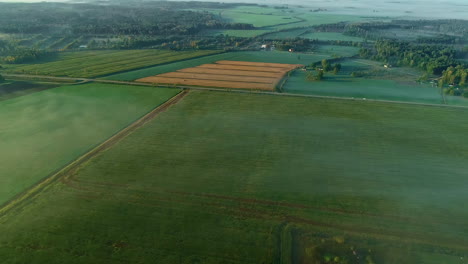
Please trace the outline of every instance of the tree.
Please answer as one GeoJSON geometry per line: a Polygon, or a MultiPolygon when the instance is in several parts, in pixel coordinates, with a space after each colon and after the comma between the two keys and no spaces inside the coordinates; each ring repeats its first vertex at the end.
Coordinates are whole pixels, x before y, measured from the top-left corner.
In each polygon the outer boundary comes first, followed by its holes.
{"type": "Polygon", "coordinates": [[[0,76],[0,83],[5,81],[4,77],[1,75],[0,76]]]}
{"type": "Polygon", "coordinates": [[[335,75],[341,70],[342,66],[340,63],[336,63],[338,64],[335,64],[333,68],[333,72],[335,75]]]}
{"type": "Polygon", "coordinates": [[[331,70],[331,66],[329,62],[327,61],[329,60],[323,59],[322,62],[321,61],[323,71],[327,72],[331,70]]]}

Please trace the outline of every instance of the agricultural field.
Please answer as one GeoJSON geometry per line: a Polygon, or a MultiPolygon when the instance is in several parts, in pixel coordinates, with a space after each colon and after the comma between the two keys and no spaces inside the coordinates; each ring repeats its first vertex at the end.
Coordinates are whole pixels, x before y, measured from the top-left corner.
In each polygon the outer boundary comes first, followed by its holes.
{"type": "Polygon", "coordinates": [[[243,37],[247,38],[252,37],[256,37],[264,34],[269,32],[271,30],[264,30],[255,29],[251,30],[207,30],[200,34],[206,36],[213,36],[222,35],[234,37],[243,37]]]}
{"type": "Polygon", "coordinates": [[[304,34],[300,35],[301,38],[312,39],[314,39],[326,41],[346,41],[361,42],[365,40],[359,37],[348,36],[341,33],[333,32],[311,32],[304,34]]]}
{"type": "Polygon", "coordinates": [[[253,7],[245,6],[240,7],[222,10],[219,14],[221,18],[229,22],[236,23],[240,23],[253,24],[255,27],[260,28],[278,25],[295,23],[301,21],[301,20],[288,13],[279,11],[272,8],[253,7]]]}
{"type": "Polygon", "coordinates": [[[3,263],[27,263],[33,260],[42,263],[149,263],[157,259],[162,263],[313,263],[321,262],[350,263],[426,264],[461,263],[460,259],[468,255],[467,225],[468,209],[464,204],[467,198],[468,142],[460,140],[468,128],[465,118],[467,110],[395,104],[248,94],[191,91],[184,99],[126,138],[42,191],[40,195],[0,217],[0,253],[3,263]]]}
{"type": "Polygon", "coordinates": [[[62,86],[7,100],[0,101],[0,118],[1,122],[0,131],[1,146],[0,151],[0,204],[3,204],[15,196],[108,138],[173,96],[179,91],[172,89],[155,89],[148,87],[139,87],[118,85],[96,84],[62,86]]]}
{"type": "Polygon", "coordinates": [[[309,30],[305,28],[300,28],[298,29],[293,29],[285,31],[277,32],[270,33],[263,36],[263,38],[268,39],[293,39],[300,36],[301,35],[307,31],[309,30]]]}
{"type": "Polygon", "coordinates": [[[84,78],[100,76],[151,66],[194,58],[218,53],[221,51],[172,51],[150,50],[108,50],[106,51],[88,51],[66,52],[60,53],[57,57],[35,64],[18,64],[6,66],[6,71],[10,72],[43,75],[78,77],[84,77],[84,78]]]}
{"type": "Polygon", "coordinates": [[[326,96],[349,97],[410,102],[441,104],[447,104],[468,105],[468,100],[447,96],[442,96],[440,89],[430,84],[424,83],[419,83],[415,81],[420,75],[413,69],[401,68],[384,69],[380,63],[366,60],[353,59],[342,62],[342,69],[336,76],[332,73],[326,73],[324,80],[318,82],[314,81],[308,81],[306,78],[306,73],[301,71],[296,71],[292,73],[283,87],[283,92],[290,93],[304,94],[326,96]],[[363,72],[367,76],[359,77],[352,77],[351,72],[363,72]]]}
{"type": "Polygon", "coordinates": [[[0,84],[0,101],[6,100],[36,92],[52,88],[59,86],[58,84],[52,83],[29,82],[25,81],[7,81],[0,84]]]}
{"type": "Polygon", "coordinates": [[[292,64],[264,63],[233,61],[223,60],[212,64],[205,64],[195,67],[182,69],[175,72],[166,73],[143,78],[136,80],[138,82],[142,82],[155,84],[176,85],[199,86],[206,87],[229,88],[265,90],[272,90],[273,92],[286,73],[304,65],[292,64]]]}
{"type": "Polygon", "coordinates": [[[301,53],[293,53],[277,51],[272,52],[268,51],[244,51],[240,52],[233,52],[225,53],[187,60],[182,62],[177,62],[148,68],[104,77],[103,79],[114,80],[120,80],[127,81],[139,79],[150,76],[176,71],[189,67],[196,67],[203,64],[213,63],[220,60],[242,61],[255,62],[277,63],[292,64],[298,64],[307,65],[312,63],[321,61],[323,59],[332,58],[331,54],[301,53]]]}
{"type": "Polygon", "coordinates": [[[324,54],[329,55],[334,58],[339,57],[351,57],[359,54],[359,48],[357,47],[347,46],[327,45],[320,45],[319,47],[318,45],[316,52],[320,54],[324,54]]]}

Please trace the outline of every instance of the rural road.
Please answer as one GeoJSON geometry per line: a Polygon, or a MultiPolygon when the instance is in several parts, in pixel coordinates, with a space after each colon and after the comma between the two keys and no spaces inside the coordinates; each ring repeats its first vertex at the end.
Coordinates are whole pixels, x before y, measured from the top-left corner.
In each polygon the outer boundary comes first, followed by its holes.
{"type": "Polygon", "coordinates": [[[329,99],[353,101],[372,102],[395,104],[411,105],[431,107],[448,108],[468,109],[468,106],[440,104],[424,103],[401,101],[374,99],[351,97],[327,96],[320,95],[298,94],[273,92],[259,91],[235,89],[219,88],[206,87],[188,86],[155,85],[150,83],[144,83],[132,81],[123,81],[99,79],[65,77],[59,77],[40,75],[16,74],[10,74],[4,73],[1,75],[8,79],[13,79],[17,78],[24,79],[35,79],[57,81],[72,81],[81,83],[92,82],[114,84],[118,84],[140,86],[148,86],[158,88],[168,88],[192,90],[213,91],[224,92],[271,95],[278,96],[303,97],[312,98],[329,99]]]}

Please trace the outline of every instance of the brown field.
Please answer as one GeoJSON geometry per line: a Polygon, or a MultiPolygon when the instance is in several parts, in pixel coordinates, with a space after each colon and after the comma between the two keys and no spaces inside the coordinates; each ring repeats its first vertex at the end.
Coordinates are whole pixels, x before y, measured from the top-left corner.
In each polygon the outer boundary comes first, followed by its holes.
{"type": "Polygon", "coordinates": [[[195,73],[173,72],[169,73],[161,74],[157,76],[160,77],[176,78],[191,79],[211,80],[230,81],[237,81],[237,82],[241,79],[242,82],[265,83],[270,84],[276,83],[278,78],[257,77],[245,76],[239,77],[241,76],[226,75],[204,74],[195,73]]]}
{"type": "Polygon", "coordinates": [[[171,78],[161,77],[155,76],[153,77],[147,77],[138,81],[144,82],[166,84],[175,84],[191,86],[217,87],[228,88],[248,89],[271,90],[275,87],[271,84],[259,83],[237,82],[228,81],[206,80],[191,79],[171,78]]]}
{"type": "Polygon", "coordinates": [[[277,68],[257,67],[250,66],[234,65],[230,65],[210,64],[204,64],[197,67],[202,68],[218,69],[229,70],[235,70],[246,71],[265,72],[282,73],[286,72],[290,70],[289,68],[277,68]]]}
{"type": "Polygon", "coordinates": [[[264,77],[278,78],[278,76],[282,76],[284,74],[280,73],[264,72],[244,71],[226,70],[217,69],[201,68],[196,67],[192,68],[188,68],[176,71],[179,72],[197,73],[208,74],[227,75],[238,76],[243,77],[243,76],[264,77]]]}
{"type": "Polygon", "coordinates": [[[274,90],[276,86],[281,80],[286,73],[303,65],[271,63],[263,63],[232,61],[220,61],[213,64],[204,64],[196,67],[183,69],[177,71],[139,79],[137,81],[142,82],[162,84],[168,84],[192,86],[245,89],[268,90],[274,90]]]}

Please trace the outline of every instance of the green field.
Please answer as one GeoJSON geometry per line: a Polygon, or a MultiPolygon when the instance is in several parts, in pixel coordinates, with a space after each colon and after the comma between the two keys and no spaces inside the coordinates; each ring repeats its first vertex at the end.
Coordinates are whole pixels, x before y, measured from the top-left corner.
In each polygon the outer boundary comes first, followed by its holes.
{"type": "Polygon", "coordinates": [[[109,50],[107,51],[89,51],[67,52],[59,53],[58,57],[54,58],[50,61],[46,61],[36,64],[20,64],[7,66],[7,71],[11,72],[42,75],[62,76],[77,77],[94,77],[151,66],[161,64],[219,53],[221,51],[178,51],[144,50],[109,50]]]}
{"type": "Polygon", "coordinates": [[[363,40],[362,38],[358,37],[348,36],[341,33],[333,32],[313,32],[311,33],[307,33],[300,36],[301,38],[314,39],[322,40],[327,41],[345,41],[362,42],[363,40]]]}
{"type": "Polygon", "coordinates": [[[4,203],[19,193],[79,156],[88,150],[111,136],[174,95],[178,90],[156,89],[151,88],[115,85],[89,84],[85,85],[63,86],[3,101],[0,101],[0,139],[1,143],[0,154],[0,204],[4,203]]]}
{"type": "Polygon", "coordinates": [[[302,34],[308,30],[309,29],[301,28],[299,29],[292,29],[287,31],[275,32],[262,36],[266,39],[286,39],[299,37],[302,34]]]}
{"type": "Polygon", "coordinates": [[[254,26],[259,28],[292,23],[299,22],[300,20],[296,18],[291,14],[282,14],[276,11],[268,12],[268,10],[262,11],[262,8],[242,7],[243,8],[238,8],[223,10],[221,13],[221,18],[226,20],[232,23],[240,23],[253,24],[254,26]],[[257,9],[257,12],[254,10],[257,9]]]}
{"type": "Polygon", "coordinates": [[[234,37],[247,37],[245,38],[251,37],[255,37],[266,33],[270,31],[268,30],[208,30],[201,33],[201,35],[210,36],[216,36],[221,34],[224,35],[234,37]]]}
{"type": "Polygon", "coordinates": [[[365,102],[192,91],[186,98],[116,145],[87,163],[74,173],[53,184],[38,196],[0,218],[0,254],[4,263],[153,263],[156,258],[161,263],[321,263],[336,257],[347,263],[429,264],[456,263],[468,253],[468,208],[464,205],[467,198],[468,143],[460,139],[468,129],[467,110],[365,102]]]}
{"type": "Polygon", "coordinates": [[[389,69],[384,69],[381,63],[372,61],[357,59],[348,59],[341,62],[342,68],[339,74],[326,73],[324,80],[318,82],[314,81],[308,81],[306,78],[306,73],[302,71],[296,71],[291,74],[288,80],[283,87],[282,91],[287,93],[343,97],[350,97],[372,99],[424,103],[458,105],[468,106],[468,102],[465,98],[452,96],[446,96],[442,97],[440,89],[427,83],[419,83],[415,80],[422,74],[415,69],[407,68],[400,68],[396,67],[389,69]],[[370,76],[360,77],[351,77],[353,71],[370,73],[370,76]]]}
{"type": "Polygon", "coordinates": [[[221,60],[248,61],[255,62],[283,63],[296,64],[304,64],[304,65],[319,61],[325,58],[331,58],[331,54],[310,54],[293,53],[276,51],[272,52],[268,51],[244,51],[242,52],[233,52],[220,54],[198,58],[181,62],[177,62],[148,68],[109,76],[108,76],[103,79],[116,80],[121,80],[128,81],[150,76],[179,70],[185,68],[198,66],[202,64],[211,63],[221,60]]]}
{"type": "Polygon", "coordinates": [[[349,57],[354,56],[359,54],[359,48],[357,47],[347,46],[327,45],[320,45],[319,47],[318,45],[317,53],[330,55],[333,57],[349,57]]]}
{"type": "Polygon", "coordinates": [[[51,88],[59,86],[58,84],[48,83],[38,83],[22,81],[6,81],[0,84],[0,101],[1,101],[21,96],[51,88]]]}

